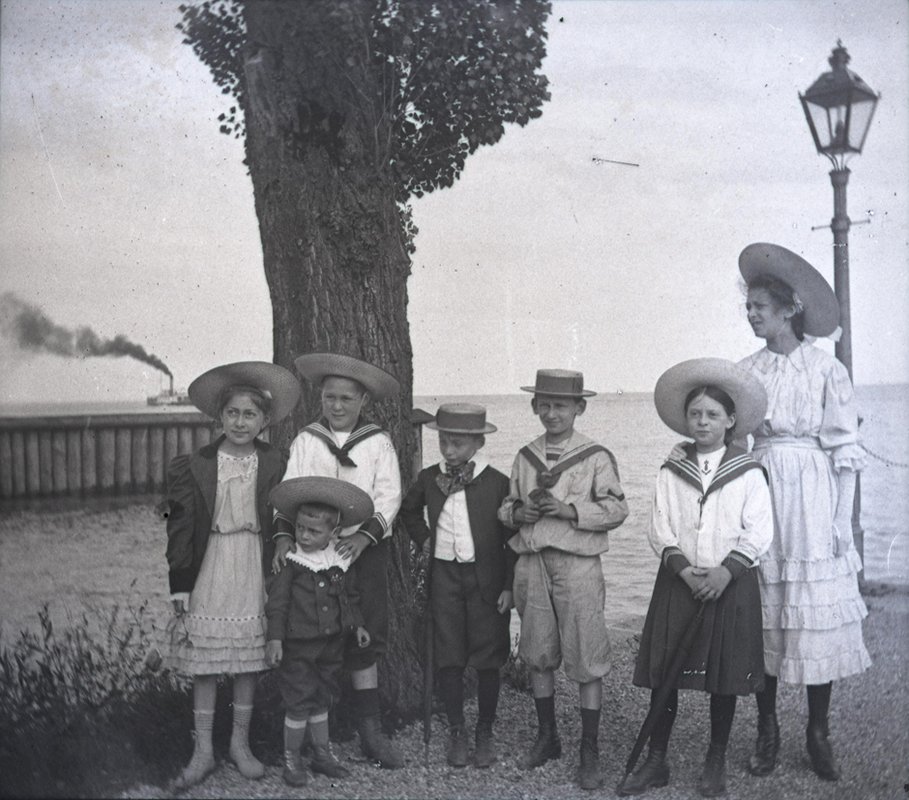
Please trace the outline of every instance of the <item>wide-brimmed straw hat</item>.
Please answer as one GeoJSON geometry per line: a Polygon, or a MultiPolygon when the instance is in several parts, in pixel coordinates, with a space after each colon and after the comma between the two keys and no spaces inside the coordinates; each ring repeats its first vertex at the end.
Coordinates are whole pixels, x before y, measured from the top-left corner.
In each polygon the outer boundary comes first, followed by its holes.
{"type": "Polygon", "coordinates": [[[311,382],[318,383],[325,377],[333,376],[351,379],[360,383],[374,400],[382,400],[399,393],[400,384],[397,379],[386,371],[372,364],[350,356],[333,353],[309,353],[297,357],[294,362],[300,373],[311,382]]]}
{"type": "Polygon", "coordinates": [[[747,284],[759,276],[766,275],[785,282],[793,289],[804,310],[804,332],[810,335],[820,337],[828,336],[835,331],[839,323],[840,309],[835,293],[821,274],[807,261],[795,253],[781,246],[768,243],[753,243],[744,248],[739,257],[739,270],[747,284]]]}
{"type": "Polygon", "coordinates": [[[223,389],[232,386],[248,386],[256,388],[273,402],[269,418],[272,423],[282,419],[292,412],[296,406],[300,396],[299,380],[288,369],[269,362],[259,361],[246,361],[222,365],[205,372],[190,384],[188,391],[191,400],[198,409],[215,420],[219,417],[218,403],[223,389]]]}
{"type": "Polygon", "coordinates": [[[477,435],[491,433],[497,431],[496,426],[486,422],[486,409],[481,405],[469,403],[451,403],[440,405],[434,420],[426,423],[426,428],[456,434],[466,434],[477,435]]]}
{"type": "Polygon", "coordinates": [[[768,401],[766,393],[761,383],[747,371],[730,361],[718,358],[696,358],[679,363],[665,371],[657,381],[654,391],[654,402],[659,416],[668,427],[684,436],[689,436],[684,405],[685,399],[692,390],[706,386],[715,386],[730,396],[735,406],[735,424],[732,430],[737,437],[746,436],[759,426],[764,418],[768,401]]]}
{"type": "Polygon", "coordinates": [[[521,386],[521,391],[554,396],[580,398],[594,396],[596,392],[583,389],[583,374],[579,371],[560,369],[541,369],[536,372],[535,386],[521,386]]]}
{"type": "Polygon", "coordinates": [[[353,484],[339,479],[327,477],[300,477],[283,481],[271,490],[269,500],[278,512],[290,519],[294,519],[300,506],[307,503],[320,503],[338,509],[340,513],[340,526],[347,527],[358,525],[370,518],[374,512],[374,503],[366,492],[353,484]]]}

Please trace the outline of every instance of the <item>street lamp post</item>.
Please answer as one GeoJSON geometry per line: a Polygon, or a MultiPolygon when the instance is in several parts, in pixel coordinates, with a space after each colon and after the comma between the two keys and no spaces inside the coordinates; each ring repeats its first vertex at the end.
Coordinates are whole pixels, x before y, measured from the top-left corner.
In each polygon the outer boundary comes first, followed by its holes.
{"type": "MultiPolygon", "coordinates": [[[[846,67],[851,58],[839,40],[828,61],[832,70],[824,73],[799,97],[818,153],[826,156],[834,166],[830,173],[834,194],[834,214],[830,225],[834,238],[834,290],[839,302],[841,335],[835,346],[836,357],[844,364],[851,379],[853,379],[849,279],[848,232],[851,224],[847,213],[846,189],[850,172],[845,163],[851,156],[861,153],[879,97],[860,77],[846,67]]],[[[860,556],[864,556],[864,537],[860,519],[860,484],[857,476],[852,522],[854,539],[860,556]]]]}

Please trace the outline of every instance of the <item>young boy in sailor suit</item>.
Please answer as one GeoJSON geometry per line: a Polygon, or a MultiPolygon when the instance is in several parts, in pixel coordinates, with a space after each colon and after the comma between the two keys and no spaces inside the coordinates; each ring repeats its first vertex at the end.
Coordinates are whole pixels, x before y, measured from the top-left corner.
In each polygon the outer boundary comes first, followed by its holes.
{"type": "Polygon", "coordinates": [[[509,631],[514,555],[506,543],[512,533],[498,519],[497,510],[509,491],[509,479],[476,455],[495,426],[487,423],[485,407],[464,402],[440,405],[434,422],[427,423],[428,428],[438,430],[442,462],[422,470],[402,503],[401,518],[411,538],[422,547],[428,538],[431,557],[428,580],[430,608],[433,624],[434,664],[450,727],[447,760],[450,766],[464,767],[469,759],[463,704],[463,675],[467,665],[478,671],[478,719],[475,731],[475,766],[488,768],[496,759],[492,730],[500,688],[500,670],[507,659],[510,647],[509,631]],[[429,526],[424,519],[424,507],[428,514],[429,526]]]}
{"type": "MultiPolygon", "coordinates": [[[[398,393],[399,384],[396,378],[380,368],[352,357],[331,353],[312,353],[295,358],[296,369],[309,381],[320,386],[321,414],[319,419],[303,428],[292,443],[284,479],[314,476],[338,478],[365,490],[374,503],[374,514],[362,524],[343,529],[335,546],[338,552],[356,562],[358,586],[365,623],[371,638],[369,646],[361,649],[351,644],[345,655],[344,668],[351,674],[361,747],[365,755],[389,769],[403,767],[403,756],[393,742],[384,735],[380,727],[377,661],[385,652],[388,633],[387,553],[393,522],[401,503],[400,471],[396,453],[389,435],[376,425],[362,418],[362,410],[370,399],[381,400],[398,393]]],[[[294,549],[293,522],[278,512],[276,516],[274,571],[280,571],[288,551],[294,549]]]]}
{"type": "Polygon", "coordinates": [[[608,638],[604,620],[605,588],[600,555],[608,549],[607,531],[620,525],[629,513],[613,456],[606,448],[574,430],[575,418],[586,410],[586,397],[596,394],[583,388],[583,373],[567,370],[538,370],[535,385],[520,388],[533,394],[532,407],[546,431],[517,454],[512,470],[509,494],[499,510],[500,520],[519,531],[508,543],[518,555],[514,583],[514,598],[521,620],[519,655],[529,666],[538,719],[538,735],[523,763],[531,769],[561,755],[554,710],[554,670],[564,663],[565,674],[579,686],[582,729],[578,782],[583,789],[596,789],[602,782],[597,741],[602,697],[602,677],[610,670],[608,638]]]}

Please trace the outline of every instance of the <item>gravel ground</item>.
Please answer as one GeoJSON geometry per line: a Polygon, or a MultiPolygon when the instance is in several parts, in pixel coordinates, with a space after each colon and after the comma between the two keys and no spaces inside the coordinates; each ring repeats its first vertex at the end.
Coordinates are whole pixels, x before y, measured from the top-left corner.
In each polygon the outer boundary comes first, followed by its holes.
{"type": "MultiPolygon", "coordinates": [[[[223,764],[190,795],[202,798],[254,797],[373,798],[560,798],[614,797],[631,745],[646,711],[648,693],[630,685],[635,642],[623,632],[613,634],[614,670],[605,682],[600,744],[605,780],[601,791],[584,792],[575,785],[579,728],[576,692],[560,674],[556,698],[563,752],[562,758],[534,771],[520,771],[517,760],[534,736],[535,718],[531,696],[504,686],[495,730],[500,758],[489,770],[448,768],[444,758],[445,729],[442,719],[434,717],[428,753],[423,744],[420,723],[400,731],[395,738],[408,757],[404,770],[384,771],[362,759],[354,742],[333,745],[337,756],[351,769],[351,777],[340,782],[316,775],[305,788],[293,790],[282,782],[280,766],[271,764],[263,781],[245,781],[230,764],[223,764]]],[[[905,684],[909,671],[909,590],[874,586],[866,598],[870,612],[865,624],[865,639],[874,663],[867,673],[839,682],[834,688],[830,732],[844,777],[835,785],[821,781],[810,770],[804,746],[805,704],[803,689],[780,685],[779,706],[783,740],[780,765],[772,775],[761,779],[750,777],[744,767],[754,741],[756,712],[753,700],[740,702],[727,756],[728,797],[743,800],[879,798],[893,800],[906,797],[909,768],[909,697],[905,684]]],[[[668,787],[648,792],[646,796],[662,800],[681,800],[699,797],[696,784],[706,747],[709,722],[706,696],[684,691],[670,747],[671,782],[668,787]]],[[[173,794],[156,786],[137,786],[124,797],[169,797],[173,794]]],[[[475,717],[475,705],[467,706],[468,722],[475,717]]]]}

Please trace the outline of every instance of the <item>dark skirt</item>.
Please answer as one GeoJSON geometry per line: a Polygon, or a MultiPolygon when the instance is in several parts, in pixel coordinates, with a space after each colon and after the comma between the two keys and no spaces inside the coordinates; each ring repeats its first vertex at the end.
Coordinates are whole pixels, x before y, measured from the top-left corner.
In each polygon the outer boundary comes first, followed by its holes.
{"type": "MultiPolygon", "coordinates": [[[[756,570],[750,568],[736,580],[731,581],[718,601],[707,603],[701,627],[679,674],[672,684],[674,688],[701,690],[716,694],[743,695],[751,694],[763,688],[764,660],[761,603],[756,570]]],[[[700,602],[694,599],[689,588],[682,578],[674,576],[661,562],[643,630],[633,680],[636,686],[655,688],[661,685],[686,629],[696,613],[700,602]]]]}

